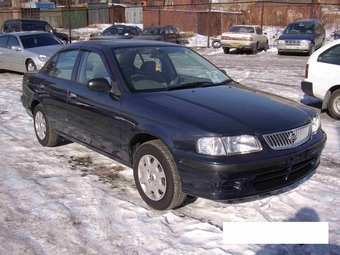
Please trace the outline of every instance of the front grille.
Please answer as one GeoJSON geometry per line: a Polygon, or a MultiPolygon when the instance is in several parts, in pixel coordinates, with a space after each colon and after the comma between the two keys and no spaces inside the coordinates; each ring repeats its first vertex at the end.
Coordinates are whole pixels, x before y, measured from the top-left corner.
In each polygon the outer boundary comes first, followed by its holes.
{"type": "Polygon", "coordinates": [[[286,40],[285,43],[287,45],[300,45],[301,41],[297,40],[286,40]]]}
{"type": "Polygon", "coordinates": [[[319,157],[313,157],[313,158],[303,161],[291,166],[277,171],[264,174],[257,176],[254,181],[253,186],[256,191],[262,191],[271,190],[289,185],[294,183],[300,180],[311,173],[319,163],[319,157]]]}
{"type": "Polygon", "coordinates": [[[307,125],[296,129],[271,134],[263,135],[264,138],[267,143],[270,147],[271,148],[275,150],[280,150],[292,148],[296,147],[304,143],[308,140],[310,139],[311,133],[311,125],[307,125]]]}

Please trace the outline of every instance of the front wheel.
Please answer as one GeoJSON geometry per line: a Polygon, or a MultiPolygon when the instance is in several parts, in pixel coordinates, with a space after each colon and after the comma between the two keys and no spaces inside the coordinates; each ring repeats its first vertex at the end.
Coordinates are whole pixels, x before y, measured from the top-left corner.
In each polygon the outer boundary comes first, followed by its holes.
{"type": "Polygon", "coordinates": [[[175,164],[171,154],[167,147],[159,140],[152,140],[143,144],[138,148],[134,157],[133,163],[134,179],[139,193],[143,200],[150,206],[159,210],[166,210],[175,208],[179,206],[184,202],[186,195],[182,190],[182,186],[176,165],[175,164]]]}
{"type": "Polygon", "coordinates": [[[340,90],[335,90],[331,95],[330,99],[328,103],[328,109],[330,114],[334,119],[339,120],[340,120],[340,90]]]}
{"type": "Polygon", "coordinates": [[[28,60],[26,64],[26,70],[28,71],[32,71],[37,69],[36,65],[33,60],[28,60]]]}
{"type": "Polygon", "coordinates": [[[40,104],[35,107],[34,112],[34,127],[37,139],[42,146],[48,147],[52,147],[56,145],[58,143],[59,137],[51,128],[50,123],[45,110],[41,104],[40,104]]]}

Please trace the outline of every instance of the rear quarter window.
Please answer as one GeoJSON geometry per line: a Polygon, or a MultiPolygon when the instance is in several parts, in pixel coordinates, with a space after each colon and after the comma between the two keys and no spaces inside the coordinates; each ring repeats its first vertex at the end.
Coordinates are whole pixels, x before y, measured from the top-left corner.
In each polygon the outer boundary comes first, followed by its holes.
{"type": "Polygon", "coordinates": [[[340,45],[336,45],[326,51],[319,56],[318,61],[319,62],[331,64],[340,65],[340,45]]]}

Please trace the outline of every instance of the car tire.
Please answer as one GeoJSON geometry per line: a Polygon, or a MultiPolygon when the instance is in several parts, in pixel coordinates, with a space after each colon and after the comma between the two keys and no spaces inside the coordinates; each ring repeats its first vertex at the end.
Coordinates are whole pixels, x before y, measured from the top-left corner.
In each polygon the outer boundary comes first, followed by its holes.
{"type": "Polygon", "coordinates": [[[28,60],[26,64],[26,71],[32,71],[37,69],[36,65],[33,60],[28,60]]]}
{"type": "Polygon", "coordinates": [[[284,52],[282,52],[278,51],[278,55],[284,55],[284,52]]]}
{"type": "Polygon", "coordinates": [[[45,147],[52,147],[56,145],[58,143],[59,139],[59,135],[54,132],[51,128],[50,123],[45,110],[43,106],[40,104],[35,107],[34,112],[34,128],[36,136],[40,144],[45,147]]]}
{"type": "Polygon", "coordinates": [[[255,46],[252,50],[252,54],[256,54],[258,51],[258,45],[259,47],[258,41],[255,46]]]}
{"type": "Polygon", "coordinates": [[[340,120],[340,89],[339,89],[335,91],[331,94],[328,104],[328,107],[329,113],[334,119],[339,120],[340,120]]]}
{"type": "Polygon", "coordinates": [[[268,41],[266,41],[264,49],[264,51],[267,51],[268,49],[268,41]]]}
{"type": "Polygon", "coordinates": [[[308,54],[310,57],[315,51],[315,45],[313,44],[312,48],[308,54]]]}
{"type": "Polygon", "coordinates": [[[225,54],[228,54],[230,49],[229,48],[225,48],[224,46],[223,50],[225,54]]]}
{"type": "Polygon", "coordinates": [[[179,206],[184,202],[186,195],[182,190],[182,186],[176,165],[170,152],[166,146],[159,140],[151,140],[141,145],[137,150],[134,157],[133,162],[134,179],[139,193],[143,200],[151,207],[158,210],[167,210],[175,208],[179,206]]]}
{"type": "Polygon", "coordinates": [[[212,47],[215,48],[220,48],[221,46],[220,40],[216,39],[215,38],[212,42],[212,47]]]}

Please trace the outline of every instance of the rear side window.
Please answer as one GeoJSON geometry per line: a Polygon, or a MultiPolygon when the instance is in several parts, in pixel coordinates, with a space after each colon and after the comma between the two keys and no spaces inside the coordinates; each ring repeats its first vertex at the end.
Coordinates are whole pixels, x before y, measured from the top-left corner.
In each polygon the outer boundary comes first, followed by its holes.
{"type": "Polygon", "coordinates": [[[318,62],[321,62],[331,64],[340,65],[340,45],[337,45],[329,49],[320,55],[318,59],[318,62]]]}
{"type": "Polygon", "coordinates": [[[76,59],[79,51],[77,50],[73,50],[71,51],[61,52],[61,53],[53,58],[53,59],[44,70],[43,73],[49,76],[60,78],[68,80],[71,80],[73,67],[75,64],[76,59]]]}

